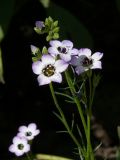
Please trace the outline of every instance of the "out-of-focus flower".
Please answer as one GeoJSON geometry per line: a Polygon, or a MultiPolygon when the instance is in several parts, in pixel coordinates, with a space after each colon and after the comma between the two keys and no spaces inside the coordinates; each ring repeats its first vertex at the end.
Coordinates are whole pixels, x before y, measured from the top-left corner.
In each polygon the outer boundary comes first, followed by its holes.
{"type": "Polygon", "coordinates": [[[10,144],[9,151],[13,153],[17,156],[21,156],[25,153],[29,152],[30,150],[30,145],[28,143],[27,139],[26,139],[22,137],[22,138],[17,136],[13,138],[13,143],[11,146],[10,144]]]}
{"type": "Polygon", "coordinates": [[[17,135],[17,136],[26,138],[27,140],[31,140],[37,135],[41,132],[39,131],[41,130],[37,129],[37,127],[35,123],[32,123],[27,126],[20,126],[18,130],[19,132],[17,135]]]}
{"type": "Polygon", "coordinates": [[[72,65],[76,67],[75,70],[78,75],[79,75],[85,71],[89,70],[90,69],[101,69],[102,67],[100,59],[103,57],[103,53],[97,52],[95,52],[92,56],[91,54],[91,50],[87,48],[84,48],[80,49],[77,56],[72,56],[71,63],[72,65]]]}
{"type": "Polygon", "coordinates": [[[45,25],[43,21],[36,21],[35,24],[36,28],[41,29],[44,27],[45,27],[45,25]]]}
{"type": "Polygon", "coordinates": [[[55,58],[50,55],[46,54],[47,55],[43,55],[41,58],[41,61],[34,62],[32,65],[33,72],[38,75],[39,75],[37,79],[39,83],[39,85],[43,85],[48,84],[53,81],[54,82],[61,83],[62,81],[62,77],[61,72],[65,71],[67,69],[68,65],[68,63],[67,63],[62,60],[55,60],[55,58]]]}
{"type": "Polygon", "coordinates": [[[59,57],[66,62],[69,62],[71,60],[71,56],[73,55],[77,55],[78,54],[78,50],[74,48],[73,47],[73,43],[72,42],[68,40],[64,40],[61,42],[57,40],[54,40],[50,41],[50,43],[51,47],[48,48],[48,52],[53,56],[56,57],[57,55],[61,56],[59,57]]]}

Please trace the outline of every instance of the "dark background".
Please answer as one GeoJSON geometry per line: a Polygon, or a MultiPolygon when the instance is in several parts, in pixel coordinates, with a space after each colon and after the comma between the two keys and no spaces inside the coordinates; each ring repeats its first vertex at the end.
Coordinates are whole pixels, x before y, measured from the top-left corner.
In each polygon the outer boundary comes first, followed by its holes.
{"type": "MultiPolygon", "coordinates": [[[[36,20],[43,20],[47,17],[49,13],[58,20],[62,19],[67,22],[66,17],[62,16],[62,10],[57,13],[47,11],[37,0],[26,0],[22,5],[20,1],[15,1],[15,11],[10,21],[5,37],[1,43],[4,73],[5,84],[0,84],[0,160],[8,160],[15,155],[8,153],[8,148],[12,141],[12,138],[16,135],[18,127],[21,125],[26,125],[32,122],[36,123],[41,132],[39,136],[35,138],[32,149],[34,153],[43,153],[60,155],[64,155],[68,157],[74,157],[73,150],[73,144],[68,135],[62,134],[56,134],[56,131],[64,129],[62,125],[57,118],[53,115],[54,107],[48,86],[39,87],[35,76],[32,71],[31,66],[32,62],[31,57],[30,45],[32,44],[41,47],[46,44],[44,36],[40,36],[35,33],[33,29],[36,20]]],[[[103,61],[103,69],[101,72],[102,78],[97,90],[94,102],[93,110],[93,114],[96,118],[103,126],[112,140],[112,145],[118,145],[117,130],[117,126],[120,125],[120,80],[119,76],[120,70],[119,63],[120,65],[120,10],[116,0],[110,0],[112,1],[104,0],[99,1],[91,0],[85,0],[66,1],[68,0],[60,1],[55,0],[51,1],[55,3],[60,7],[62,7],[77,18],[79,23],[83,25],[82,27],[88,31],[81,33],[81,27],[77,32],[77,39],[74,35],[72,38],[71,33],[66,33],[66,37],[70,38],[78,48],[83,47],[90,47],[93,51],[100,51],[104,53],[103,61]]],[[[70,118],[69,114],[73,109],[64,106],[63,110],[68,118],[70,118]]],[[[69,19],[68,27],[72,30],[72,34],[77,31],[75,27],[73,31],[74,22],[73,24],[71,19],[69,19]]],[[[55,84],[56,89],[59,85],[55,84]]],[[[61,25],[61,31],[62,29],[62,23],[61,25]]]]}

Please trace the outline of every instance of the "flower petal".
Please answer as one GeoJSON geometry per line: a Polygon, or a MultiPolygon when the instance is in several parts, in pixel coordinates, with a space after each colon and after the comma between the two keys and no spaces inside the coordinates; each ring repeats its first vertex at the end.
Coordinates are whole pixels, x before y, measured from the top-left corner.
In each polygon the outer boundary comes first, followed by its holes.
{"type": "Polygon", "coordinates": [[[24,147],[24,151],[25,153],[29,151],[30,151],[30,145],[28,144],[27,143],[24,147]]]}
{"type": "Polygon", "coordinates": [[[91,56],[91,50],[87,48],[81,48],[79,51],[78,55],[80,55],[78,56],[84,55],[88,57],[91,56]]]}
{"type": "Polygon", "coordinates": [[[78,55],[79,52],[78,49],[74,48],[71,50],[70,51],[71,55],[78,55]]]}
{"type": "Polygon", "coordinates": [[[40,130],[38,128],[36,131],[35,129],[34,136],[35,136],[39,134],[40,132],[40,130]]]}
{"type": "Polygon", "coordinates": [[[97,61],[99,60],[103,57],[103,53],[99,52],[95,52],[92,56],[92,60],[93,59],[97,61]]]}
{"type": "Polygon", "coordinates": [[[19,132],[24,132],[22,133],[26,132],[27,128],[26,126],[20,126],[18,129],[19,132]]]}
{"type": "Polygon", "coordinates": [[[49,44],[53,47],[57,47],[56,48],[62,45],[62,43],[60,41],[56,40],[52,40],[52,42],[51,40],[49,44]]]}
{"type": "Polygon", "coordinates": [[[43,85],[49,84],[51,82],[50,78],[45,76],[42,74],[40,75],[39,75],[37,79],[40,86],[43,85]]]}
{"type": "Polygon", "coordinates": [[[22,143],[21,142],[21,141],[20,137],[17,136],[13,138],[13,143],[16,144],[22,143]]]}
{"type": "Polygon", "coordinates": [[[71,41],[67,40],[63,40],[62,43],[66,48],[72,49],[73,47],[73,43],[71,41]]]}
{"type": "Polygon", "coordinates": [[[16,147],[13,143],[11,146],[10,144],[9,151],[11,152],[15,152],[16,151],[16,147]]]}
{"type": "Polygon", "coordinates": [[[60,73],[58,73],[54,74],[54,75],[50,77],[51,81],[58,82],[56,83],[61,83],[62,81],[62,77],[60,73]]]}
{"type": "Polygon", "coordinates": [[[96,68],[102,69],[102,66],[101,61],[94,61],[93,63],[93,67],[92,65],[91,69],[98,69],[96,68]]]}
{"type": "Polygon", "coordinates": [[[28,129],[30,129],[32,131],[36,130],[37,127],[35,123],[31,123],[28,125],[28,129]]]}
{"type": "Polygon", "coordinates": [[[76,56],[72,56],[71,59],[70,64],[74,66],[78,66],[79,65],[79,61],[77,60],[80,59],[76,56]]]}
{"type": "Polygon", "coordinates": [[[17,136],[21,138],[26,136],[25,135],[26,130],[25,132],[21,132],[17,133],[17,136]]]}
{"type": "Polygon", "coordinates": [[[38,62],[34,62],[32,65],[32,69],[34,73],[38,75],[41,74],[42,68],[43,70],[44,64],[40,61],[36,61],[38,62]]]}
{"type": "Polygon", "coordinates": [[[45,27],[44,22],[42,21],[36,21],[35,24],[36,27],[40,29],[43,29],[41,28],[45,27]]]}
{"type": "Polygon", "coordinates": [[[58,55],[59,53],[57,49],[58,48],[53,47],[49,47],[48,49],[48,53],[51,53],[49,54],[53,56],[53,57],[58,55]]]}
{"type": "Polygon", "coordinates": [[[75,69],[76,73],[79,75],[85,71],[85,70],[83,66],[77,66],[75,69]]]}
{"type": "Polygon", "coordinates": [[[69,62],[71,59],[71,55],[69,54],[60,54],[60,58],[66,62],[69,62]]]}
{"type": "Polygon", "coordinates": [[[21,150],[17,150],[15,153],[16,156],[21,156],[25,153],[21,150]]]}
{"type": "Polygon", "coordinates": [[[43,64],[47,65],[48,64],[54,64],[55,63],[55,59],[50,55],[46,54],[44,54],[41,58],[43,64]]]}
{"type": "Polygon", "coordinates": [[[57,60],[54,66],[56,67],[56,72],[60,72],[60,73],[66,70],[68,66],[68,63],[64,62],[66,61],[61,60],[57,60]]]}

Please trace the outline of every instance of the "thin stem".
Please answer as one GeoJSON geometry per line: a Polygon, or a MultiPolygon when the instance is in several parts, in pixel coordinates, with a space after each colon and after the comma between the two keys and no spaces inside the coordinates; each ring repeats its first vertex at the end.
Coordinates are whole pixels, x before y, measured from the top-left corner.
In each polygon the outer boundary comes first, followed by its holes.
{"type": "Polygon", "coordinates": [[[59,112],[61,116],[62,120],[62,122],[67,130],[70,136],[74,142],[77,146],[77,147],[81,149],[81,152],[83,152],[83,150],[81,146],[72,132],[67,122],[63,112],[60,107],[57,101],[57,100],[54,90],[52,83],[50,83],[49,87],[50,85],[50,90],[54,101],[55,105],[59,112]]]}
{"type": "Polygon", "coordinates": [[[81,118],[85,133],[85,134],[87,138],[87,128],[85,120],[81,106],[79,100],[75,95],[76,91],[74,85],[72,83],[71,78],[68,72],[66,70],[65,74],[67,82],[70,88],[70,90],[74,98],[74,100],[77,106],[80,116],[80,118],[81,118]]]}
{"type": "Polygon", "coordinates": [[[91,79],[92,71],[91,70],[87,71],[89,72],[89,76],[88,74],[89,80],[89,104],[87,112],[87,155],[88,159],[94,160],[94,159],[91,143],[91,120],[92,106],[93,98],[94,94],[94,90],[92,90],[92,84],[91,79]]]}
{"type": "Polygon", "coordinates": [[[27,158],[28,160],[32,160],[28,153],[26,153],[27,158]]]}

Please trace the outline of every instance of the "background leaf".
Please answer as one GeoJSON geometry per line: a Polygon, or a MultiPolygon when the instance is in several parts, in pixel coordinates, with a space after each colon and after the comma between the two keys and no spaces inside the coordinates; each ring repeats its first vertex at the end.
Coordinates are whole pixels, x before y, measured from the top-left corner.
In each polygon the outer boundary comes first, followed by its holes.
{"type": "Polygon", "coordinates": [[[3,69],[2,56],[2,51],[0,47],[0,82],[5,83],[3,76],[3,69]]]}
{"type": "Polygon", "coordinates": [[[14,8],[15,0],[0,0],[0,24],[2,27],[5,34],[6,32],[6,31],[8,27],[14,11],[14,8]]]}
{"type": "Polygon", "coordinates": [[[44,8],[48,8],[49,6],[50,0],[39,0],[39,1],[43,6],[44,8]]]}
{"type": "Polygon", "coordinates": [[[59,21],[60,31],[60,38],[63,39],[69,39],[73,41],[77,48],[78,47],[90,47],[90,49],[93,45],[93,41],[92,38],[90,34],[84,25],[73,15],[68,11],[60,6],[56,5],[55,3],[51,3],[50,7],[47,9],[47,13],[49,17],[50,15],[54,20],[58,20],[59,21]]]}

